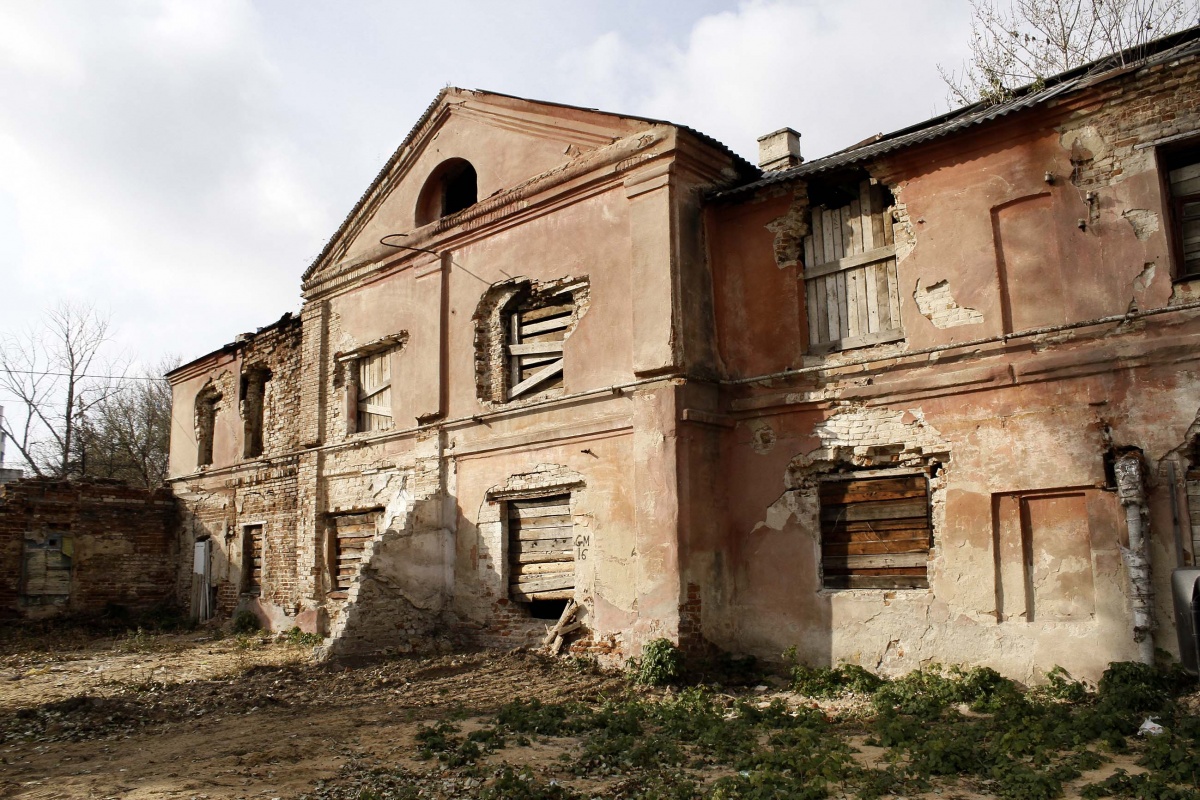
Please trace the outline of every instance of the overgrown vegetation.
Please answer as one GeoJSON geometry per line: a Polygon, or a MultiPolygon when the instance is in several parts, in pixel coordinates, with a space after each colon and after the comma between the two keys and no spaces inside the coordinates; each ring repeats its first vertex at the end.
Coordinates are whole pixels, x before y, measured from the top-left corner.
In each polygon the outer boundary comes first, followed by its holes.
{"type": "Polygon", "coordinates": [[[298,627],[295,626],[282,634],[282,637],[287,643],[299,646],[318,646],[324,641],[324,637],[317,633],[308,633],[304,632],[298,627]]]}
{"type": "Polygon", "coordinates": [[[250,634],[260,631],[262,627],[261,623],[258,618],[254,613],[247,610],[243,610],[236,613],[232,622],[232,631],[236,634],[250,634]]]}
{"type": "MultiPolygon", "coordinates": [[[[1196,685],[1176,672],[1128,663],[1112,664],[1094,689],[1058,668],[1047,674],[1044,685],[1029,691],[991,669],[930,666],[890,680],[851,664],[821,669],[790,663],[791,695],[765,697],[761,691],[734,696],[709,686],[645,690],[636,686],[678,684],[684,667],[678,649],[647,646],[642,659],[630,664],[632,684],[618,694],[587,701],[548,702],[514,699],[492,715],[472,722],[447,720],[422,727],[416,736],[421,758],[438,762],[439,775],[457,775],[459,796],[538,798],[611,797],[680,800],[756,800],[781,797],[815,800],[828,797],[876,798],[927,793],[953,785],[991,796],[1039,800],[1061,797],[1069,784],[1086,798],[1114,797],[1148,800],[1200,800],[1200,719],[1182,713],[1174,698],[1196,685]],[[1109,778],[1084,784],[1082,775],[1111,761],[1117,753],[1148,771],[1140,775],[1117,769],[1109,778]],[[528,759],[519,750],[540,743],[561,751],[558,766],[512,766],[528,759]],[[1148,715],[1165,725],[1165,733],[1143,740],[1135,734],[1148,715]],[[883,749],[883,757],[869,761],[855,757],[857,740],[883,749]],[[832,717],[821,708],[855,708],[832,717]]],[[[399,792],[378,797],[408,797],[399,792]]]]}
{"type": "Polygon", "coordinates": [[[683,673],[683,660],[681,652],[672,642],[663,637],[649,641],[643,648],[641,658],[630,658],[629,667],[634,676],[635,681],[640,684],[658,686],[670,684],[680,679],[683,673]]]}

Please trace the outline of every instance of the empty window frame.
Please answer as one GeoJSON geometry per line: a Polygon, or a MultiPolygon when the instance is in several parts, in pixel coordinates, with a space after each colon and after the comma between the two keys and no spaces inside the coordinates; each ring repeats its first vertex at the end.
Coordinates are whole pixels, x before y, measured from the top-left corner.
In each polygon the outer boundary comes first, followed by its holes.
{"type": "Polygon", "coordinates": [[[827,352],[895,341],[903,338],[891,210],[895,200],[886,188],[868,179],[845,184],[810,187],[811,211],[811,232],[803,240],[805,285],[809,345],[812,352],[827,352]]]}
{"type": "MultiPolygon", "coordinates": [[[[553,603],[559,604],[556,609],[561,613],[561,605],[573,597],[575,589],[575,555],[569,493],[534,498],[512,499],[507,502],[509,581],[509,596],[512,600],[541,607],[553,603]]],[[[546,616],[558,616],[548,607],[546,616]]]]}
{"type": "Polygon", "coordinates": [[[376,534],[380,512],[376,510],[366,512],[336,515],[330,518],[329,530],[330,540],[329,558],[331,591],[334,598],[344,598],[361,569],[366,545],[376,534]]]}
{"type": "Polygon", "coordinates": [[[24,539],[23,546],[22,579],[21,593],[23,603],[30,605],[50,604],[65,602],[70,594],[71,569],[73,560],[73,538],[67,533],[52,531],[43,535],[24,539]]]}
{"type": "Polygon", "coordinates": [[[262,586],[264,555],[264,525],[260,524],[244,525],[242,531],[243,562],[243,594],[258,596],[262,594],[262,586]]]}
{"type": "Polygon", "coordinates": [[[356,431],[361,432],[381,431],[391,429],[393,422],[391,379],[391,359],[392,349],[361,356],[356,362],[357,392],[356,415],[356,431]]]}
{"type": "Polygon", "coordinates": [[[214,459],[214,441],[216,424],[219,406],[222,396],[211,384],[203,388],[198,394],[195,401],[195,425],[198,449],[197,458],[197,467],[203,467],[211,465],[214,459]]]}
{"type": "Polygon", "coordinates": [[[248,369],[242,376],[242,410],[244,427],[243,456],[248,459],[262,456],[264,449],[263,435],[267,386],[271,376],[270,371],[262,367],[248,369]]]}
{"type": "Polygon", "coordinates": [[[1166,189],[1169,197],[1176,279],[1187,279],[1200,277],[1200,148],[1192,147],[1187,149],[1168,152],[1163,155],[1162,162],[1166,169],[1166,189]]]}
{"type": "Polygon", "coordinates": [[[830,589],[876,588],[883,589],[928,588],[927,565],[931,541],[928,479],[923,473],[862,478],[850,476],[828,476],[819,485],[823,587],[830,589]]]}
{"type": "Polygon", "coordinates": [[[470,162],[460,158],[451,158],[441,163],[430,175],[422,189],[418,199],[415,220],[418,226],[424,225],[466,209],[476,204],[478,197],[478,179],[476,170],[470,162]]]}
{"type": "Polygon", "coordinates": [[[576,308],[572,295],[564,292],[539,303],[516,306],[507,319],[507,340],[506,351],[508,375],[507,399],[512,400],[528,395],[563,387],[563,348],[566,335],[572,323],[576,308]]]}

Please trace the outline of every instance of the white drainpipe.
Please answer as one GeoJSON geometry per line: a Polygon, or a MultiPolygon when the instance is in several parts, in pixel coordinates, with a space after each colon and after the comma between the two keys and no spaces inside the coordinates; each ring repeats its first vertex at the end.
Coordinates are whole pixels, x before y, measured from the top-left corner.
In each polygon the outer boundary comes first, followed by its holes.
{"type": "Polygon", "coordinates": [[[1140,662],[1148,664],[1154,663],[1154,640],[1153,591],[1151,581],[1149,553],[1147,542],[1150,532],[1147,509],[1143,466],[1140,453],[1130,452],[1119,457],[1115,463],[1118,498],[1125,511],[1128,533],[1128,547],[1121,550],[1131,584],[1134,640],[1138,645],[1140,662]]]}

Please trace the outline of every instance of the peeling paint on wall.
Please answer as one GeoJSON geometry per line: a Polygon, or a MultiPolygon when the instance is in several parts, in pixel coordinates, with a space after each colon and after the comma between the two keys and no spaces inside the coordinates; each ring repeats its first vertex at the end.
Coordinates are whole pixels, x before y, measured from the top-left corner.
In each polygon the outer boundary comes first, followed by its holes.
{"type": "Polygon", "coordinates": [[[803,239],[810,232],[807,220],[808,200],[805,190],[801,187],[797,187],[788,211],[765,226],[770,231],[775,234],[774,247],[776,266],[781,269],[795,266],[799,264],[803,246],[803,239]]]}
{"type": "Polygon", "coordinates": [[[1159,215],[1151,210],[1141,208],[1127,209],[1122,214],[1123,218],[1129,222],[1138,240],[1144,241],[1160,229],[1159,215]]]}
{"type": "Polygon", "coordinates": [[[1152,262],[1147,262],[1138,276],[1134,279],[1133,284],[1135,291],[1142,292],[1148,289],[1152,283],[1156,272],[1156,264],[1152,262]]]}
{"type": "Polygon", "coordinates": [[[777,438],[774,430],[770,424],[762,420],[756,420],[750,424],[751,432],[751,445],[755,452],[761,455],[765,455],[773,450],[776,443],[777,438]]]}
{"type": "Polygon", "coordinates": [[[948,453],[949,446],[940,433],[927,423],[919,408],[906,411],[848,405],[814,426],[813,432],[820,442],[820,446],[794,460],[791,466],[793,472],[806,469],[822,462],[851,464],[857,466],[903,465],[920,462],[923,456],[948,453]]]}
{"type": "Polygon", "coordinates": [[[901,187],[895,186],[890,188],[896,201],[892,211],[892,224],[897,263],[903,262],[913,251],[916,245],[915,232],[906,205],[899,200],[899,194],[901,187]]]}
{"type": "Polygon", "coordinates": [[[983,314],[973,308],[958,305],[952,296],[948,280],[942,280],[934,283],[923,289],[918,277],[913,297],[921,314],[929,320],[936,328],[945,329],[965,325],[979,324],[984,322],[983,314]]]}

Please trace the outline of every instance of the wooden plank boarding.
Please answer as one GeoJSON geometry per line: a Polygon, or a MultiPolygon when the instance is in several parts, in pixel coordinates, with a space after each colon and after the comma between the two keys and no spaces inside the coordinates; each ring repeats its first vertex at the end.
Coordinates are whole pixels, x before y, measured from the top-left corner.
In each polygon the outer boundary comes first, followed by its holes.
{"type": "Polygon", "coordinates": [[[827,588],[922,588],[928,586],[926,573],[931,543],[931,532],[927,477],[923,474],[855,478],[851,476],[832,476],[821,483],[819,488],[823,585],[827,588]]]}
{"type": "Polygon", "coordinates": [[[885,189],[869,180],[861,180],[855,194],[839,208],[813,207],[810,214],[810,233],[803,238],[804,268],[809,346],[811,352],[822,353],[895,341],[903,338],[899,310],[899,296],[890,208],[885,205],[885,189]]]}
{"type": "Polygon", "coordinates": [[[862,334],[859,317],[859,302],[858,287],[859,269],[845,272],[844,278],[847,292],[845,301],[846,315],[846,336],[858,336],[862,334]]]}
{"type": "Polygon", "coordinates": [[[856,268],[860,266],[881,262],[893,257],[895,253],[894,245],[887,245],[864,253],[831,260],[814,265],[805,271],[806,278],[810,278],[856,268]]]}
{"type": "Polygon", "coordinates": [[[570,512],[570,495],[564,494],[508,501],[504,516],[508,521],[509,572],[509,598],[522,602],[537,600],[562,599],[559,595],[565,592],[573,593],[575,580],[575,557],[572,518],[570,512]]]}

